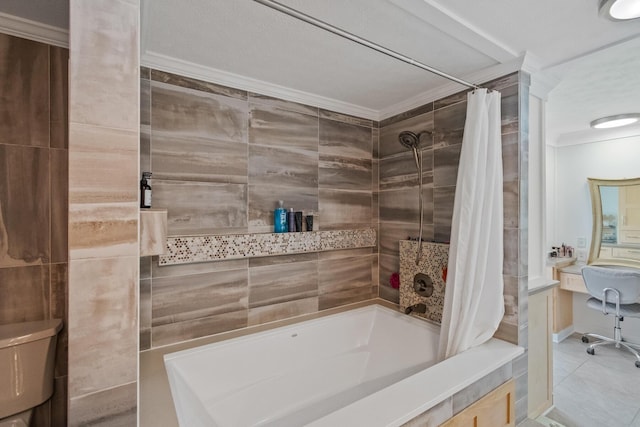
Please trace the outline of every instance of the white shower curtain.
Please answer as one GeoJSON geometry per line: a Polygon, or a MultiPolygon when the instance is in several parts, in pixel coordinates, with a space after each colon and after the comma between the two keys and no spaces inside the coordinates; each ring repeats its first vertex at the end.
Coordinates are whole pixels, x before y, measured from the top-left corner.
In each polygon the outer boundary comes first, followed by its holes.
{"type": "Polygon", "coordinates": [[[484,342],[493,336],[504,314],[502,266],[503,268],[503,182],[502,169],[500,93],[496,91],[489,92],[485,89],[477,89],[467,95],[467,112],[457,179],[451,235],[444,307],[439,347],[439,356],[442,360],[484,342]]]}

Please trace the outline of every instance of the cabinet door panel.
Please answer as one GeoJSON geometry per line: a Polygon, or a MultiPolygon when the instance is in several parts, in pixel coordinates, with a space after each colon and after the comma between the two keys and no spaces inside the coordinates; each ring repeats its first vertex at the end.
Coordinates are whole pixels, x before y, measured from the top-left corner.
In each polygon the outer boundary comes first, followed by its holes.
{"type": "Polygon", "coordinates": [[[578,274],[565,273],[561,272],[560,275],[560,288],[566,290],[574,292],[584,293],[588,293],[588,292],[584,283],[582,276],[578,274]]]}
{"type": "Polygon", "coordinates": [[[515,384],[514,380],[510,380],[500,386],[440,426],[441,427],[511,427],[515,426],[515,384]]]}
{"type": "Polygon", "coordinates": [[[528,372],[537,373],[528,377],[528,416],[534,420],[552,406],[552,396],[553,368],[551,335],[552,331],[553,306],[552,289],[530,295],[528,300],[529,306],[528,310],[529,334],[528,372]]]}

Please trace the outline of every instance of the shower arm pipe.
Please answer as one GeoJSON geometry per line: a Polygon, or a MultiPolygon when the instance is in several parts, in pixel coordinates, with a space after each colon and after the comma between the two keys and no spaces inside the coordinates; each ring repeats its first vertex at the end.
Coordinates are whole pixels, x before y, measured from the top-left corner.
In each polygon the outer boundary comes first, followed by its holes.
{"type": "Polygon", "coordinates": [[[256,2],[285,14],[352,41],[376,51],[401,61],[445,78],[467,87],[474,89],[480,89],[480,87],[474,84],[451,75],[406,56],[372,42],[327,23],[290,7],[272,0],[253,0],[256,2]]]}

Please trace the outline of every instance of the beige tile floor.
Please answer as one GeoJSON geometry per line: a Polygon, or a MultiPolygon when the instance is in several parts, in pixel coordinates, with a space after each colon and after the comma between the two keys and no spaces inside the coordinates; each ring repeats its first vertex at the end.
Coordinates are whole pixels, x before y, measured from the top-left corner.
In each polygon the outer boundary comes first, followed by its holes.
{"type": "Polygon", "coordinates": [[[566,427],[640,427],[640,369],[635,367],[635,358],[629,353],[610,347],[603,347],[596,349],[596,353],[593,357],[586,353],[587,344],[581,342],[581,335],[575,334],[562,342],[554,345],[554,409],[546,416],[549,420],[539,419],[540,423],[528,420],[520,427],[533,427],[543,425],[553,426],[554,421],[566,427]]]}

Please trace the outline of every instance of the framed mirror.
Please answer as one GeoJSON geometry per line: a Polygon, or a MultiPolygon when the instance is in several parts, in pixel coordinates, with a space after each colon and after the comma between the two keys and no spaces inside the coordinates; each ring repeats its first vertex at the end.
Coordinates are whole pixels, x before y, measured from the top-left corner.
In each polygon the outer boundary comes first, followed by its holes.
{"type": "Polygon", "coordinates": [[[588,264],[601,265],[616,265],[640,268],[640,178],[616,180],[609,180],[588,178],[591,198],[593,217],[592,238],[588,264]]]}

